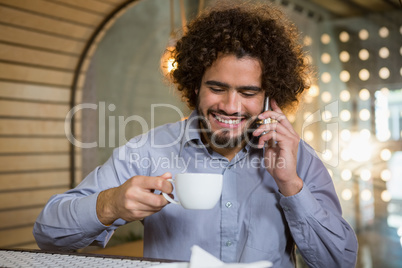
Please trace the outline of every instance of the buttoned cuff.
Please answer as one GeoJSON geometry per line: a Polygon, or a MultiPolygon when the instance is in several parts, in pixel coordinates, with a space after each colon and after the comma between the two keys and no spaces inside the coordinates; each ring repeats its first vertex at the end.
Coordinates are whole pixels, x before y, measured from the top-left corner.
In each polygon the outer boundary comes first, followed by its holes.
{"type": "Polygon", "coordinates": [[[85,233],[94,235],[99,233],[108,227],[100,222],[97,216],[96,210],[96,206],[97,200],[99,193],[97,193],[82,198],[77,201],[76,206],[77,215],[80,226],[84,231],[85,233]]]}
{"type": "Polygon", "coordinates": [[[292,196],[287,197],[279,193],[281,198],[279,203],[283,210],[287,219],[290,220],[296,220],[305,219],[309,215],[314,215],[320,209],[320,205],[307,187],[304,185],[300,192],[292,196]]]}

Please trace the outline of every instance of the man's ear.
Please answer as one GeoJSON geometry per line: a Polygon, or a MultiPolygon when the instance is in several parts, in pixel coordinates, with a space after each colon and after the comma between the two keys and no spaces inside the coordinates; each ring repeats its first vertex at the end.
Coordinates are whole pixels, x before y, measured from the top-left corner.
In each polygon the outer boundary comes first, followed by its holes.
{"type": "Polygon", "coordinates": [[[199,91],[198,87],[196,90],[195,88],[195,92],[197,96],[199,92],[199,91]]]}

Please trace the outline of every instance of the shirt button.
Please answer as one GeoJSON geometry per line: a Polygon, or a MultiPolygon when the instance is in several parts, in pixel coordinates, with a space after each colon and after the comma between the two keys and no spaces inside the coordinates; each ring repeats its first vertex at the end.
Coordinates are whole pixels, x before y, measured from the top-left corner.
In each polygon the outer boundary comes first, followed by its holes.
{"type": "Polygon", "coordinates": [[[228,202],[224,205],[228,208],[232,207],[232,203],[230,202],[228,202]]]}
{"type": "Polygon", "coordinates": [[[285,212],[289,212],[290,210],[290,208],[286,206],[284,206],[283,209],[285,212]]]}
{"type": "Polygon", "coordinates": [[[227,245],[228,247],[232,245],[232,242],[231,241],[227,241],[226,243],[226,247],[227,245]]]}

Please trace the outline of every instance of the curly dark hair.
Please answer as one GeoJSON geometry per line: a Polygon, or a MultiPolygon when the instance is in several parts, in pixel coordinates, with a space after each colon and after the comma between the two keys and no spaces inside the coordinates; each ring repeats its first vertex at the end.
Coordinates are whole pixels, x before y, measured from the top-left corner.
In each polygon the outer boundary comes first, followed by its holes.
{"type": "Polygon", "coordinates": [[[231,2],[220,2],[202,13],[187,26],[187,31],[177,43],[173,53],[178,68],[171,73],[171,78],[186,101],[190,109],[195,109],[197,101],[196,89],[200,88],[202,78],[206,69],[212,65],[219,55],[226,54],[233,54],[240,58],[248,56],[258,59],[262,66],[262,87],[268,97],[275,99],[281,109],[290,108],[296,102],[303,91],[309,87],[310,69],[299,41],[299,36],[295,26],[287,20],[281,11],[271,4],[256,4],[244,3],[236,5],[231,2]]]}

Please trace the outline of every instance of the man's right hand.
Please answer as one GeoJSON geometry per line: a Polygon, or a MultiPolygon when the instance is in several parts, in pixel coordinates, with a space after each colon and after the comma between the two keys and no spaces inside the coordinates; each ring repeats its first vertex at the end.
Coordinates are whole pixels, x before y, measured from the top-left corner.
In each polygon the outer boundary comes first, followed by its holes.
{"type": "Polygon", "coordinates": [[[134,176],[118,187],[109,189],[101,192],[98,197],[97,201],[96,210],[98,218],[103,225],[111,225],[116,219],[121,218],[129,222],[142,219],[159,211],[169,203],[162,195],[157,195],[153,193],[155,189],[166,193],[171,193],[173,190],[172,184],[166,180],[173,176],[168,172],[158,177],[138,176],[134,176]]]}

